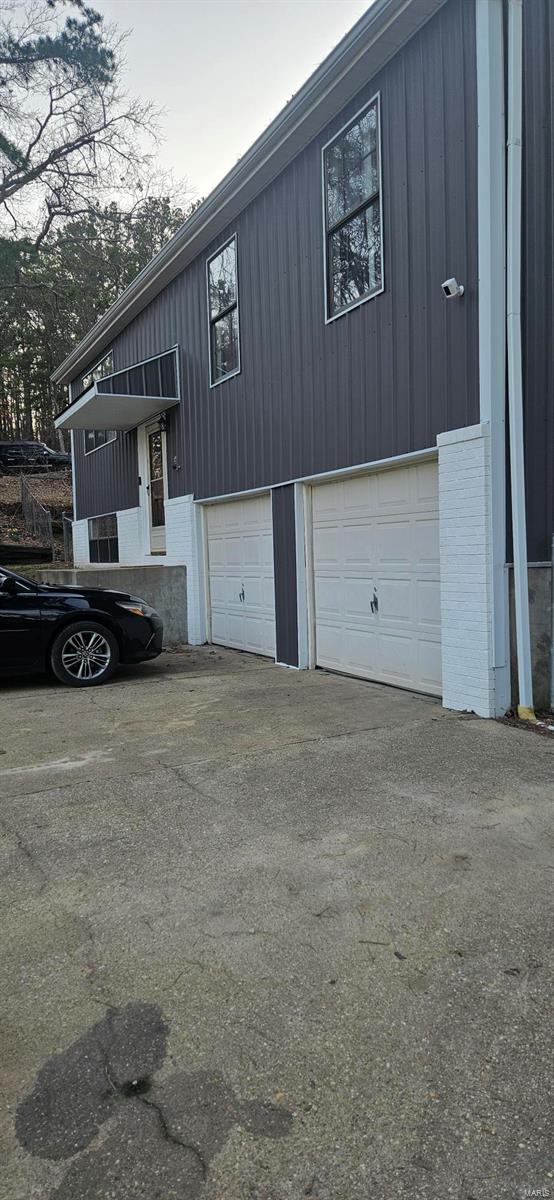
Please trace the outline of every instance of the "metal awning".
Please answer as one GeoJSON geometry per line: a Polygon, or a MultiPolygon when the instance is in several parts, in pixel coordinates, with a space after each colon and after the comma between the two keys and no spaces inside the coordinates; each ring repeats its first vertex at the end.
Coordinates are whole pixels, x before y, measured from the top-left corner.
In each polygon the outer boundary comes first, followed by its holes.
{"type": "Polygon", "coordinates": [[[178,397],[148,396],[98,391],[98,384],[94,383],[89,389],[58,415],[55,421],[55,429],[76,429],[128,431],[149,420],[154,419],[162,413],[179,403],[178,397]]]}

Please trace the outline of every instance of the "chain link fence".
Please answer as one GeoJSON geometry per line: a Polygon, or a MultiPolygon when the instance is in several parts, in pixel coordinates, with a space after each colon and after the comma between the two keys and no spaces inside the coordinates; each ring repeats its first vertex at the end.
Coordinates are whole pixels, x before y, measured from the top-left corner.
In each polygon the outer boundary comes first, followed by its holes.
{"type": "Polygon", "coordinates": [[[52,552],[52,558],[54,558],[54,541],[52,517],[50,511],[37,500],[30,488],[25,477],[21,476],[21,501],[23,514],[27,527],[36,539],[45,547],[49,547],[52,552]]]}
{"type": "Polygon", "coordinates": [[[63,548],[64,562],[73,564],[73,549],[72,526],[72,519],[64,511],[61,516],[62,521],[63,543],[63,548]]]}

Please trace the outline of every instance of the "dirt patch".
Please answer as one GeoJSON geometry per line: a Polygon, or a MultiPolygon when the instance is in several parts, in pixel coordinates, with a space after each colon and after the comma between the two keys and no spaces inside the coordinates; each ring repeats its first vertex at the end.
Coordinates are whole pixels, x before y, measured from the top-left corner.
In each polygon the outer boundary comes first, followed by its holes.
{"type": "MultiPolygon", "coordinates": [[[[41,540],[34,537],[27,527],[23,514],[21,500],[21,475],[0,475],[0,544],[17,547],[35,547],[41,544],[41,540]]],[[[25,478],[36,500],[50,511],[53,519],[56,541],[60,541],[59,553],[61,550],[61,513],[66,512],[71,516],[72,506],[72,484],[70,471],[40,474],[26,474],[25,478]]]]}
{"type": "Polygon", "coordinates": [[[551,738],[554,738],[554,712],[545,710],[536,710],[536,722],[529,721],[520,719],[514,710],[510,710],[504,717],[499,718],[499,722],[517,728],[551,738]]]}
{"type": "MultiPolygon", "coordinates": [[[[72,480],[70,471],[40,474],[26,474],[24,478],[33,494],[40,503],[52,511],[70,511],[72,507],[72,480]]],[[[13,508],[21,508],[21,475],[0,475],[0,511],[7,511],[13,508]]]]}

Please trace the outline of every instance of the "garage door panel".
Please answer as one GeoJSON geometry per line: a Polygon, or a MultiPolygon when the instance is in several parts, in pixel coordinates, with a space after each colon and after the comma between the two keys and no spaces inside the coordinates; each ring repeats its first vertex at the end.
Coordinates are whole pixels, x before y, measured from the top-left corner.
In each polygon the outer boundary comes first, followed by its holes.
{"type": "Polygon", "coordinates": [[[211,616],[211,637],[213,642],[274,657],[275,650],[275,610],[271,498],[267,495],[250,499],[209,506],[207,512],[209,573],[211,616]]]}
{"type": "Polygon", "coordinates": [[[412,524],[413,552],[413,559],[414,563],[426,564],[438,570],[439,566],[439,525],[438,518],[429,517],[415,519],[412,524]]]}
{"type": "Polygon", "coordinates": [[[377,638],[378,646],[378,663],[380,674],[389,682],[402,686],[409,687],[414,676],[416,663],[416,652],[413,638],[408,630],[405,635],[381,629],[377,638]]]}
{"type": "Polygon", "coordinates": [[[366,566],[368,562],[368,547],[365,523],[350,524],[346,522],[342,527],[337,541],[342,560],[345,564],[366,566]]]}
{"type": "Polygon", "coordinates": [[[312,494],[314,583],[316,630],[316,660],[319,665],[436,694],[441,692],[438,491],[436,463],[426,463],[354,477],[315,487],[312,494]],[[377,611],[370,612],[375,588],[378,601],[377,611]]]}
{"type": "Polygon", "coordinates": [[[409,471],[405,469],[402,471],[388,470],[378,473],[375,477],[377,481],[377,499],[379,511],[383,513],[393,510],[398,511],[413,507],[412,502],[412,481],[409,477],[409,471]]]}
{"type": "MultiPolygon", "coordinates": [[[[380,566],[386,565],[401,570],[411,568],[413,549],[409,533],[410,523],[404,520],[376,521],[374,535],[375,557],[380,566]]],[[[367,524],[364,531],[367,544],[367,524]]]]}
{"type": "Polygon", "coordinates": [[[371,511],[376,511],[378,500],[377,486],[375,477],[367,476],[358,476],[343,482],[341,486],[343,510],[347,518],[354,518],[371,511]]]}
{"type": "Polygon", "coordinates": [[[339,624],[324,623],[318,630],[318,664],[333,670],[345,671],[349,673],[370,676],[377,670],[377,647],[375,637],[367,632],[339,624]]]}
{"type": "Polygon", "coordinates": [[[417,579],[416,584],[416,593],[415,597],[416,607],[416,618],[419,628],[431,628],[440,636],[440,589],[438,579],[417,579]]]}
{"type": "Polygon", "coordinates": [[[330,565],[335,565],[339,557],[339,533],[337,529],[326,524],[320,528],[314,529],[314,551],[322,565],[326,563],[330,565]]]}
{"type": "Polygon", "coordinates": [[[413,580],[409,577],[403,579],[395,578],[389,578],[380,576],[377,585],[378,602],[379,608],[377,616],[381,615],[381,624],[388,622],[410,624],[413,618],[413,580]]]}
{"type": "Polygon", "coordinates": [[[333,615],[339,616],[342,609],[342,581],[335,576],[331,577],[321,577],[316,581],[315,588],[315,596],[316,608],[320,615],[325,617],[333,615]]]}
{"type": "Polygon", "coordinates": [[[441,646],[436,640],[426,642],[424,638],[420,638],[417,643],[418,665],[417,663],[418,674],[426,690],[433,694],[441,694],[442,684],[441,646]]]}
{"type": "Polygon", "coordinates": [[[341,583],[341,590],[342,596],[341,607],[347,621],[356,620],[357,624],[361,622],[369,627],[370,604],[374,593],[374,587],[373,578],[362,577],[351,575],[344,577],[341,583]]]}
{"type": "Polygon", "coordinates": [[[417,504],[426,506],[431,502],[438,510],[438,472],[436,463],[430,462],[428,463],[423,463],[419,465],[414,476],[414,498],[417,504]]]}

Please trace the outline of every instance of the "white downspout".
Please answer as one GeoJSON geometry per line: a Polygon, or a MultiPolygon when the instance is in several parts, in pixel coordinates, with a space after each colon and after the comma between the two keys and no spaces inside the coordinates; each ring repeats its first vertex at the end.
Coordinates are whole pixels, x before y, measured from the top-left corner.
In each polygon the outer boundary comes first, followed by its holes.
{"type": "Polygon", "coordinates": [[[507,302],[508,397],[515,607],[518,678],[518,715],[523,719],[534,720],[529,612],[524,452],[521,314],[522,176],[522,85],[523,67],[522,0],[508,0],[508,52],[507,75],[508,129],[507,154],[507,302]]]}

